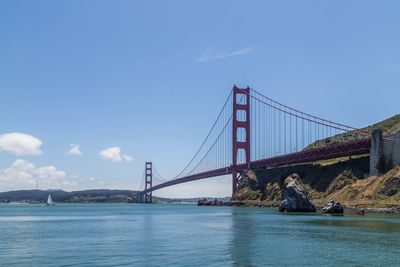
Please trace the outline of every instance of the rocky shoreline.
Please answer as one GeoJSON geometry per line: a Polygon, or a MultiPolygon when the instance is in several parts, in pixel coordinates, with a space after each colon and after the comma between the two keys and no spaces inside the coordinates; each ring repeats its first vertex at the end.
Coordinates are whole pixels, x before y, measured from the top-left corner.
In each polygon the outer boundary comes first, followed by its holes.
{"type": "Polygon", "coordinates": [[[372,177],[362,180],[357,180],[356,184],[359,185],[368,182],[374,186],[357,186],[353,184],[342,184],[334,193],[327,195],[315,194],[311,186],[304,184],[299,174],[294,172],[288,175],[284,180],[280,178],[279,183],[277,181],[271,188],[270,183],[262,186],[266,188],[262,193],[260,188],[259,181],[253,172],[247,172],[238,191],[233,196],[231,200],[227,202],[223,202],[216,199],[209,201],[205,199],[197,201],[199,206],[225,206],[248,207],[261,207],[276,208],[282,212],[320,212],[330,214],[343,214],[343,213],[364,215],[369,213],[394,214],[400,214],[400,206],[398,203],[398,197],[400,193],[400,165],[381,177],[372,177]],[[353,197],[362,193],[362,199],[353,197]],[[338,194],[339,190],[345,190],[345,194],[338,194]],[[395,198],[384,198],[389,195],[395,198]]]}
{"type": "MultiPolygon", "coordinates": [[[[277,208],[278,210],[279,206],[270,204],[266,202],[260,201],[234,201],[224,202],[216,200],[208,201],[207,199],[203,199],[198,201],[198,206],[219,206],[242,207],[247,207],[270,208],[277,208]]],[[[400,214],[400,206],[391,207],[385,208],[360,208],[343,205],[345,214],[361,214],[359,215],[366,214],[400,214]]],[[[325,205],[315,205],[317,212],[321,212],[325,205]]]]}

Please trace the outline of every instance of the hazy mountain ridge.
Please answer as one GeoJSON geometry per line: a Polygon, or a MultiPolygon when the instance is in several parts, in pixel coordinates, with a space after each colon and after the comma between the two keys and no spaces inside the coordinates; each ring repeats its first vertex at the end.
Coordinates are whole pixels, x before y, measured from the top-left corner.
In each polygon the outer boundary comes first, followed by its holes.
{"type": "MultiPolygon", "coordinates": [[[[54,202],[63,203],[136,203],[136,197],[139,191],[129,190],[94,189],[77,191],[68,192],[56,189],[50,189],[48,190],[20,190],[4,192],[0,192],[0,203],[20,202],[23,203],[45,203],[49,194],[51,194],[54,202]]],[[[168,203],[172,204],[189,203],[196,203],[200,199],[206,199],[213,200],[214,198],[210,197],[188,198],[164,198],[153,196],[153,203],[167,204],[168,203]]],[[[224,198],[218,198],[218,200],[229,201],[229,196],[224,198]]]]}
{"type": "Polygon", "coordinates": [[[77,202],[136,202],[136,196],[138,191],[124,190],[93,189],[89,190],[76,191],[68,192],[60,190],[20,190],[4,192],[0,193],[0,202],[28,202],[38,202],[42,203],[46,202],[49,194],[52,194],[53,201],[58,202],[72,203],[77,202]]]}

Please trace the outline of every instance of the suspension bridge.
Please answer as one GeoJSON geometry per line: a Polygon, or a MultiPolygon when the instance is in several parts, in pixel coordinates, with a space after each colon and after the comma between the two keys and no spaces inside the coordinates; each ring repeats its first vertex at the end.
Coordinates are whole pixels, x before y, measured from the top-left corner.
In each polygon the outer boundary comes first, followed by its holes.
{"type": "Polygon", "coordinates": [[[239,88],[234,86],[227,98],[211,128],[202,143],[183,169],[172,179],[164,179],[157,171],[151,162],[146,162],[144,177],[145,186],[141,194],[144,202],[152,202],[152,192],[159,189],[191,181],[226,175],[232,175],[232,194],[236,191],[241,173],[245,170],[260,168],[272,168],[280,166],[296,164],[347,156],[370,153],[371,144],[371,132],[321,118],[290,107],[272,99],[251,88],[239,88]],[[321,146],[312,146],[316,141],[343,134],[351,135],[353,141],[349,142],[326,143],[321,146]],[[153,185],[153,181],[160,182],[153,185]]]}

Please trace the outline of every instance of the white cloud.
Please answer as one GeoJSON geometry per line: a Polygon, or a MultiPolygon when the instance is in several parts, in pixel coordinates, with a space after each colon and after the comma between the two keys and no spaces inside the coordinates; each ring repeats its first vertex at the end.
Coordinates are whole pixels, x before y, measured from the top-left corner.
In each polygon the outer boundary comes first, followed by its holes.
{"type": "Polygon", "coordinates": [[[49,166],[45,167],[41,167],[35,170],[33,174],[37,174],[40,179],[44,179],[48,180],[52,179],[52,180],[64,178],[66,175],[67,174],[63,171],[59,171],[53,166],[49,166]]]}
{"type": "Polygon", "coordinates": [[[123,160],[127,161],[128,162],[133,161],[133,157],[130,156],[125,154],[121,156],[121,148],[117,146],[113,146],[115,147],[109,147],[103,150],[98,154],[102,159],[116,162],[120,162],[123,160]]]}
{"type": "Polygon", "coordinates": [[[82,154],[82,152],[80,150],[80,145],[76,144],[70,144],[70,151],[69,149],[68,154],[72,155],[76,155],[81,156],[82,154]]]}
{"type": "Polygon", "coordinates": [[[94,181],[97,180],[93,177],[90,177],[89,179],[90,181],[94,181]]]}
{"type": "Polygon", "coordinates": [[[37,138],[27,134],[19,133],[15,132],[13,133],[8,133],[0,135],[0,151],[2,150],[6,151],[11,152],[19,156],[26,155],[39,155],[43,153],[40,149],[42,141],[37,138]]]}
{"type": "Polygon", "coordinates": [[[245,54],[248,53],[254,49],[255,49],[255,46],[251,46],[244,49],[239,50],[235,51],[226,52],[218,54],[212,54],[210,51],[210,49],[205,50],[202,55],[197,59],[197,63],[205,62],[208,61],[212,61],[225,58],[232,57],[245,54]]]}
{"type": "Polygon", "coordinates": [[[0,180],[2,180],[7,182],[11,182],[14,180],[18,180],[16,181],[23,180],[30,181],[33,177],[33,173],[35,169],[35,165],[27,161],[20,159],[19,159],[12,163],[10,167],[4,170],[0,173],[0,180]]]}
{"type": "Polygon", "coordinates": [[[35,187],[36,182],[37,180],[41,189],[59,188],[63,185],[69,185],[73,184],[65,180],[66,174],[64,171],[58,170],[53,166],[47,166],[36,168],[34,164],[28,161],[20,159],[15,160],[8,169],[0,170],[0,190],[7,190],[30,189],[35,187]]]}
{"type": "Polygon", "coordinates": [[[133,161],[133,157],[132,157],[128,155],[122,155],[122,157],[123,157],[125,161],[129,162],[133,161]]]}
{"type": "Polygon", "coordinates": [[[116,146],[112,147],[110,147],[105,149],[98,154],[102,159],[106,160],[110,160],[115,162],[119,162],[122,161],[121,154],[120,155],[121,150],[120,147],[116,146]]]}

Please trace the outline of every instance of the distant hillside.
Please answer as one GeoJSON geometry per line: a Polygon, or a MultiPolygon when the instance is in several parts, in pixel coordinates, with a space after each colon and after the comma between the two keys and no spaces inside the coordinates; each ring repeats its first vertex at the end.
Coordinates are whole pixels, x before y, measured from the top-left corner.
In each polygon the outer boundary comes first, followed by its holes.
{"type": "MultiPolygon", "coordinates": [[[[45,203],[50,193],[54,202],[63,203],[135,203],[138,191],[124,190],[92,189],[94,190],[88,190],[67,192],[60,190],[23,190],[4,192],[0,193],[0,203],[20,202],[23,203],[45,203]]],[[[153,203],[158,204],[172,204],[193,203],[197,203],[198,200],[206,198],[210,200],[215,199],[210,197],[194,198],[162,198],[153,196],[153,203]]],[[[220,198],[217,200],[229,201],[230,198],[220,198]]]]}
{"type": "MultiPolygon", "coordinates": [[[[328,138],[319,140],[311,144],[305,148],[305,150],[309,149],[316,148],[339,143],[348,142],[364,138],[366,137],[364,136],[353,133],[344,133],[342,134],[336,135],[328,138]]],[[[381,129],[384,135],[395,133],[396,131],[400,130],[400,113],[390,118],[367,127],[361,129],[372,131],[377,129],[381,129]]]]}
{"type": "Polygon", "coordinates": [[[12,191],[0,193],[0,202],[4,202],[7,203],[12,202],[41,203],[45,203],[50,192],[54,202],[75,203],[121,203],[136,202],[136,197],[137,191],[125,190],[115,190],[99,189],[95,189],[91,190],[77,191],[67,192],[60,190],[24,190],[12,191]]]}
{"type": "MultiPolygon", "coordinates": [[[[159,198],[158,196],[157,201],[157,203],[162,203],[179,204],[198,203],[198,200],[202,200],[206,199],[209,201],[211,201],[215,199],[215,197],[207,197],[189,198],[171,198],[173,199],[165,198],[159,198]]],[[[218,202],[219,201],[227,202],[230,201],[231,197],[223,197],[221,198],[217,198],[218,202]]],[[[154,196],[153,197],[154,199],[154,196]]]]}

